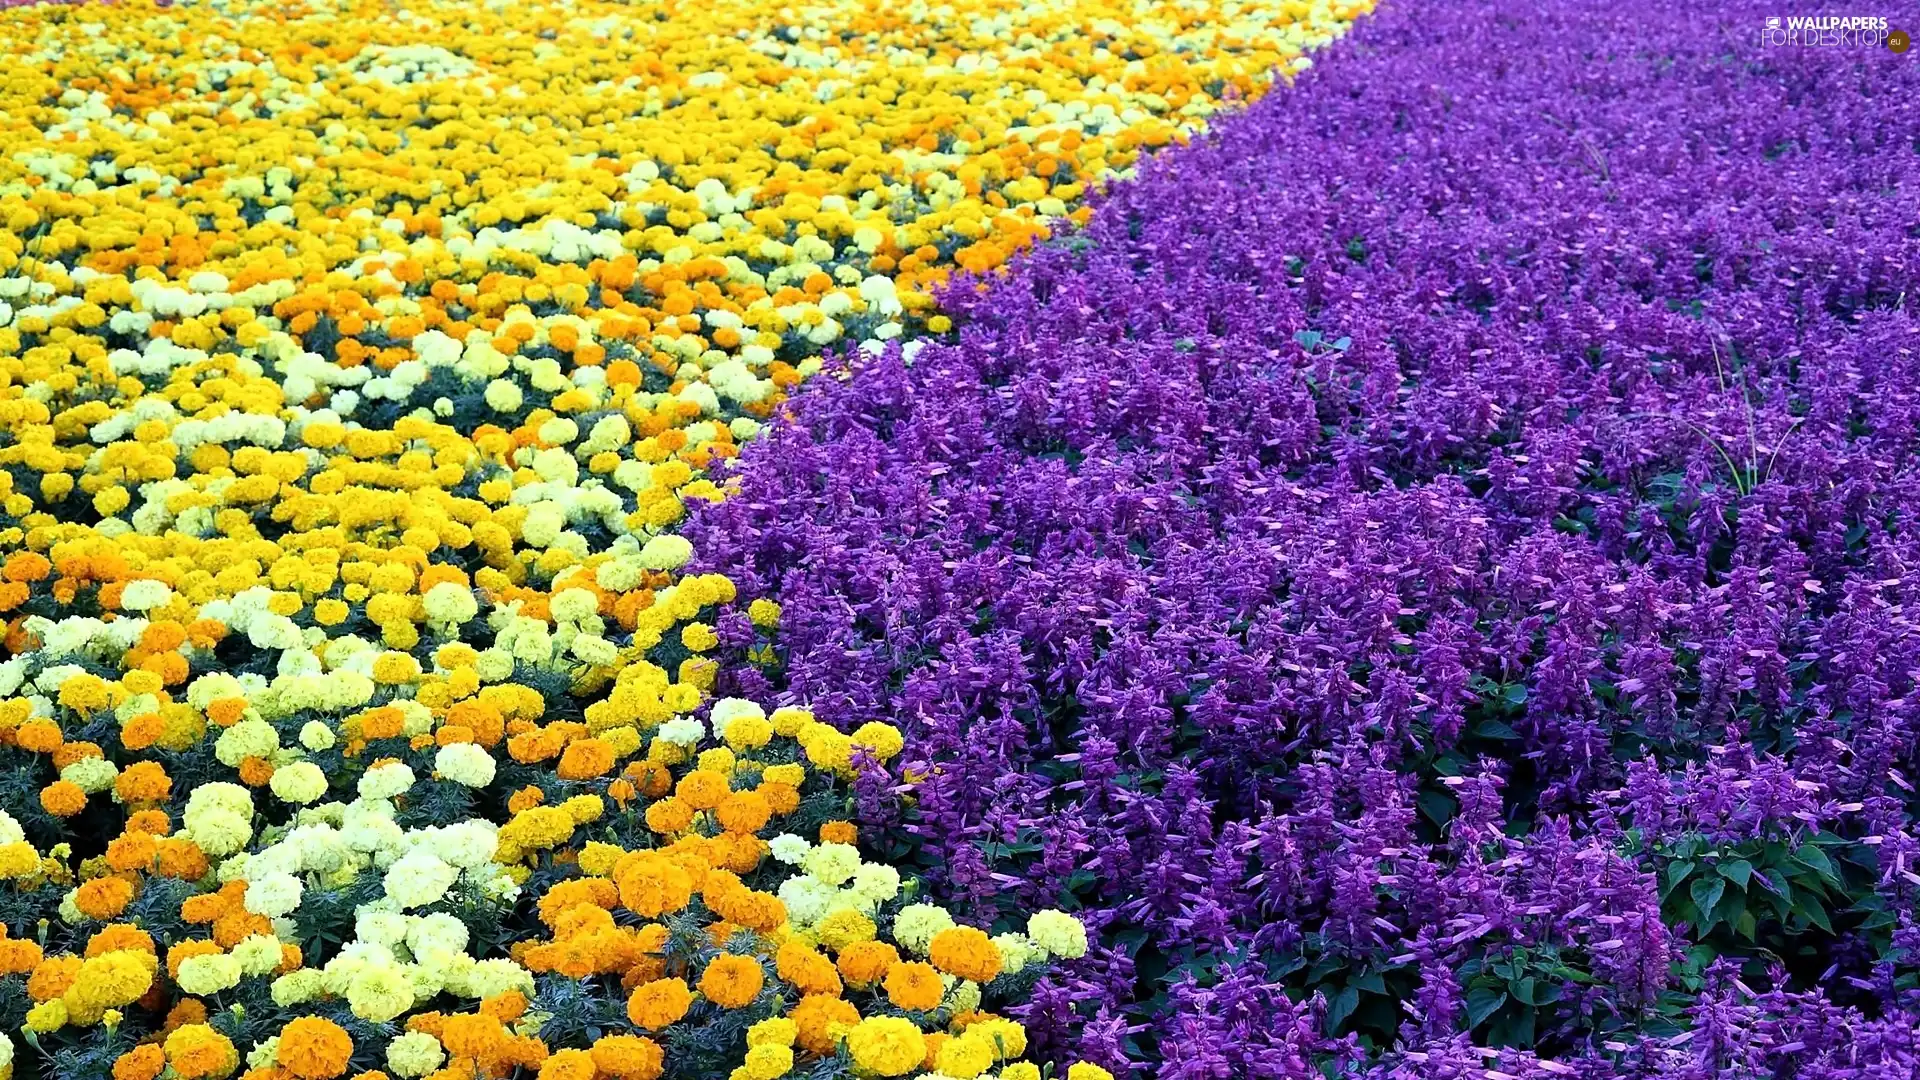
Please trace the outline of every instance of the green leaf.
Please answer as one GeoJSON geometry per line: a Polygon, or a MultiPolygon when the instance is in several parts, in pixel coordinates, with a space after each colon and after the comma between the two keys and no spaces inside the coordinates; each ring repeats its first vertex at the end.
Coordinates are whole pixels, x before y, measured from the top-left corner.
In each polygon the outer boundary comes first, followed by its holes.
{"type": "Polygon", "coordinates": [[[1502,741],[1511,741],[1520,739],[1518,733],[1509,725],[1499,720],[1485,717],[1474,726],[1473,733],[1477,736],[1483,738],[1502,741]]]}
{"type": "Polygon", "coordinates": [[[1668,864],[1666,871],[1666,885],[1664,891],[1669,893],[1678,887],[1695,869],[1695,865],[1692,861],[1677,860],[1668,864]]]}
{"type": "Polygon", "coordinates": [[[1531,976],[1525,976],[1509,982],[1508,991],[1514,1000],[1522,1005],[1533,1006],[1540,1004],[1535,995],[1536,989],[1536,980],[1531,976]]]}
{"type": "Polygon", "coordinates": [[[1721,876],[1734,883],[1742,890],[1746,889],[1753,872],[1753,865],[1745,859],[1735,859],[1719,863],[1716,869],[1721,876]]]}
{"type": "Polygon", "coordinates": [[[1329,1003],[1326,1015],[1326,1023],[1328,1032],[1337,1032],[1341,1025],[1357,1006],[1359,1001],[1359,991],[1350,986],[1341,990],[1329,1003]]]}
{"type": "Polygon", "coordinates": [[[1833,927],[1823,905],[1816,901],[1796,905],[1794,910],[1804,916],[1808,921],[1828,934],[1833,933],[1833,927]]]}
{"type": "Polygon", "coordinates": [[[1505,991],[1486,987],[1477,987],[1468,993],[1466,1002],[1470,1028],[1477,1027],[1507,1002],[1508,996],[1505,991]]]}
{"type": "MultiPolygon", "coordinates": [[[[1703,922],[1708,922],[1725,889],[1725,880],[1718,878],[1702,877],[1694,880],[1690,886],[1690,895],[1694,903],[1699,909],[1703,922]]],[[[1707,926],[1701,926],[1700,930],[1706,930],[1707,926]]]]}
{"type": "Polygon", "coordinates": [[[1813,870],[1826,880],[1836,886],[1840,884],[1840,879],[1836,868],[1823,850],[1810,844],[1794,849],[1793,860],[1813,870]]]}
{"type": "Polygon", "coordinates": [[[1453,797],[1444,792],[1430,790],[1419,793],[1417,803],[1421,812],[1437,826],[1444,826],[1457,811],[1457,804],[1453,797]]]}

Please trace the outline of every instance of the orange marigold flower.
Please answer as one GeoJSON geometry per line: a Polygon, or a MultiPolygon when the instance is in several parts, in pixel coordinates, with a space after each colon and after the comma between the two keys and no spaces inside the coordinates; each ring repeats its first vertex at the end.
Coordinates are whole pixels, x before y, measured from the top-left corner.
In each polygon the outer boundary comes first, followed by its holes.
{"type": "Polygon", "coordinates": [[[695,769],[681,778],[675,789],[678,798],[697,811],[713,809],[729,794],[730,788],[727,778],[716,772],[703,769],[695,769]]]}
{"type": "Polygon", "coordinates": [[[81,812],[87,804],[87,793],[73,782],[61,780],[49,785],[40,792],[40,800],[43,807],[49,813],[59,817],[70,817],[81,812]]]}
{"type": "Polygon", "coordinates": [[[137,811],[129,815],[126,827],[126,832],[140,832],[156,837],[165,837],[171,830],[171,823],[165,811],[150,808],[137,811]]]}
{"type": "Polygon", "coordinates": [[[658,798],[667,794],[671,787],[672,781],[670,769],[664,763],[648,760],[641,760],[629,764],[623,774],[633,782],[640,794],[651,798],[658,798]]]}
{"type": "Polygon", "coordinates": [[[901,961],[898,952],[892,944],[879,941],[854,942],[839,953],[837,967],[846,983],[858,989],[867,989],[886,977],[890,970],[901,961]]]}
{"type": "Polygon", "coordinates": [[[267,760],[261,757],[249,756],[241,761],[238,771],[239,779],[249,787],[260,787],[269,783],[275,771],[274,766],[267,760]]]}
{"type": "Polygon", "coordinates": [[[690,833],[682,836],[666,850],[672,851],[685,843],[697,842],[699,847],[691,850],[698,855],[701,865],[706,871],[718,870],[733,873],[745,872],[758,865],[761,852],[757,846],[741,846],[739,842],[744,841],[753,844],[764,843],[750,835],[725,833],[709,838],[690,833]]]}
{"type": "Polygon", "coordinates": [[[214,921],[212,929],[214,941],[224,948],[230,949],[246,938],[255,934],[272,934],[272,922],[264,916],[250,913],[236,905],[214,921]]]}
{"type": "Polygon", "coordinates": [[[977,928],[960,926],[942,930],[931,939],[929,958],[934,966],[953,975],[980,983],[989,982],[1000,973],[1002,963],[1000,953],[987,934],[977,928]]]}
{"type": "Polygon", "coordinates": [[[583,905],[590,905],[610,910],[619,900],[617,885],[603,878],[581,878],[558,882],[542,897],[538,905],[538,915],[547,926],[554,927],[560,914],[571,908],[583,905]]]}
{"type": "Polygon", "coordinates": [[[456,1056],[478,1059],[494,1057],[507,1038],[507,1031],[498,1019],[482,1014],[462,1014],[446,1018],[439,1037],[449,1052],[456,1056]]]}
{"type": "Polygon", "coordinates": [[[207,718],[220,727],[231,727],[243,717],[248,706],[247,700],[243,698],[224,698],[210,702],[207,708],[207,718]]]}
{"type": "Polygon", "coordinates": [[[623,977],[622,986],[628,989],[659,978],[665,974],[665,961],[664,954],[669,935],[666,926],[654,922],[635,931],[632,938],[632,965],[623,977]]]}
{"type": "Polygon", "coordinates": [[[857,828],[853,823],[846,821],[830,821],[821,825],[819,832],[820,843],[854,844],[857,837],[857,828]]]}
{"type": "Polygon", "coordinates": [[[613,747],[599,738],[575,739],[566,746],[557,767],[557,774],[561,779],[572,780],[590,779],[603,775],[612,768],[616,760],[613,747]]]}
{"type": "Polygon", "coordinates": [[[90,918],[105,920],[118,916],[132,900],[135,892],[133,884],[125,879],[117,876],[110,876],[89,881],[80,886],[75,895],[75,905],[90,918]]]}
{"type": "Polygon", "coordinates": [[[304,1016],[291,1021],[281,1032],[277,1060],[278,1064],[300,1080],[331,1080],[345,1072],[353,1050],[353,1042],[345,1030],[332,1021],[320,1017],[304,1016]]]}
{"type": "Polygon", "coordinates": [[[141,750],[152,746],[165,732],[165,718],[158,712],[145,712],[130,719],[121,727],[121,743],[129,750],[141,750]]]}
{"type": "Polygon", "coordinates": [[[159,1045],[149,1043],[134,1048],[116,1059],[112,1073],[113,1080],[154,1080],[166,1066],[166,1055],[159,1045]]]}
{"type": "Polygon", "coordinates": [[[204,1003],[196,998],[187,997],[180,1000],[169,1011],[163,1022],[163,1031],[171,1032],[183,1026],[206,1022],[207,1012],[204,1003]]]}
{"type": "Polygon", "coordinates": [[[812,948],[798,941],[789,941],[780,947],[776,954],[776,969],[780,978],[792,984],[804,994],[838,994],[843,987],[832,961],[812,948]]]}
{"type": "Polygon", "coordinates": [[[699,983],[701,993],[716,1004],[728,1009],[741,1008],[755,1001],[765,983],[764,971],[758,961],[745,956],[722,954],[708,964],[699,983]]]}
{"type": "Polygon", "coordinates": [[[109,952],[127,950],[140,951],[152,956],[157,954],[153,938],[144,930],[129,923],[119,923],[108,926],[91,936],[84,954],[90,958],[109,952]]]}
{"type": "Polygon", "coordinates": [[[673,834],[685,831],[693,824],[694,812],[690,805],[679,798],[671,796],[654,802],[646,809],[645,820],[650,830],[663,834],[673,834]]]}
{"type": "Polygon", "coordinates": [[[50,720],[42,719],[34,719],[21,724],[15,731],[15,741],[20,748],[34,753],[51,753],[59,748],[63,742],[63,735],[59,726],[50,720]]]}
{"type": "Polygon", "coordinates": [[[509,1024],[519,1019],[526,1011],[529,1004],[525,996],[516,990],[510,990],[483,1000],[480,1006],[480,1011],[499,1020],[504,1024],[509,1024]]]}
{"type": "Polygon", "coordinates": [[[210,619],[195,620],[187,628],[188,642],[196,648],[211,649],[227,636],[227,627],[219,621],[210,619]]]}
{"type": "Polygon", "coordinates": [[[915,961],[893,964],[884,978],[884,985],[890,1002],[897,1007],[909,1011],[925,1011],[937,1008],[944,993],[944,986],[937,970],[929,964],[915,961]]]}
{"type": "Polygon", "coordinates": [[[55,769],[64,769],[75,762],[87,759],[104,757],[103,751],[98,744],[88,741],[73,741],[65,743],[53,752],[52,758],[55,769]]]}
{"type": "Polygon", "coordinates": [[[789,1017],[798,1027],[797,1041],[802,1050],[818,1055],[832,1054],[838,1039],[861,1018],[857,1008],[849,1002],[831,995],[812,994],[804,997],[789,1013],[789,1017]]]}
{"type": "Polygon", "coordinates": [[[783,815],[792,813],[800,805],[800,796],[797,788],[788,784],[772,781],[767,781],[760,784],[756,790],[766,799],[774,814],[783,815]]]}
{"type": "Polygon", "coordinates": [[[79,956],[61,955],[46,958],[35,967],[28,980],[27,987],[29,997],[36,1002],[44,1002],[63,996],[74,984],[83,961],[79,956]]]}
{"type": "Polygon", "coordinates": [[[156,870],[161,876],[187,881],[194,881],[204,877],[210,868],[204,853],[192,839],[168,837],[159,842],[156,870]]]}
{"type": "Polygon", "coordinates": [[[165,801],[171,796],[172,780],[158,762],[142,761],[129,766],[116,777],[115,790],[123,802],[136,804],[165,801]]]}
{"type": "Polygon", "coordinates": [[[402,734],[404,727],[404,714],[396,707],[388,705],[370,710],[359,718],[361,737],[368,740],[395,738],[402,734]]]}
{"type": "Polygon", "coordinates": [[[664,1065],[664,1051],[654,1040],[639,1036],[614,1035],[604,1037],[597,1041],[590,1051],[596,1068],[613,1080],[656,1080],[662,1074],[664,1065]]]}
{"type": "Polygon", "coordinates": [[[671,860],[655,852],[648,851],[624,855],[616,865],[614,879],[619,891],[622,904],[630,910],[647,918],[654,918],[684,909],[691,900],[694,880],[691,874],[671,860]]]}
{"type": "Polygon", "coordinates": [[[43,948],[33,940],[0,937],[0,975],[24,974],[33,971],[44,959],[43,948]]]}
{"type": "Polygon", "coordinates": [[[35,552],[21,551],[9,556],[0,571],[0,576],[11,582],[30,583],[41,581],[48,577],[53,569],[52,564],[46,557],[35,552]]]}
{"type": "Polygon", "coordinates": [[[627,1010],[629,1018],[636,1026],[657,1031],[679,1021],[686,1013],[692,1001],[691,992],[684,980],[676,977],[649,982],[635,989],[629,999],[627,1010]]]}
{"type": "Polygon", "coordinates": [[[753,834],[765,827],[772,815],[772,808],[765,796],[757,791],[740,791],[730,793],[720,802],[715,811],[716,817],[723,829],[732,833],[753,834]]]}
{"type": "Polygon", "coordinates": [[[127,832],[110,842],[106,854],[108,865],[114,870],[124,872],[143,872],[151,867],[157,854],[157,843],[151,835],[141,832],[127,832]]]}
{"type": "Polygon", "coordinates": [[[588,1051],[575,1049],[560,1050],[548,1058],[540,1067],[537,1075],[539,1080],[594,1080],[596,1069],[592,1056],[588,1051]]]}

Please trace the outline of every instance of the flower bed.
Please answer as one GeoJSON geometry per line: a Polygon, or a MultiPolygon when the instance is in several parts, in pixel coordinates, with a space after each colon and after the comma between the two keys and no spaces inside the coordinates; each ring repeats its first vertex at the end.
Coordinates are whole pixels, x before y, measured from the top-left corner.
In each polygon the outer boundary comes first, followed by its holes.
{"type": "Polygon", "coordinates": [[[1920,1016],[1916,795],[1916,409],[1920,409],[1919,64],[1889,52],[1758,49],[1765,5],[1721,0],[1679,8],[1644,3],[1387,5],[1300,81],[1114,192],[1081,231],[1020,262],[1010,277],[947,294],[958,342],[856,363],[850,379],[818,379],[730,472],[739,494],[694,519],[699,565],[780,606],[780,621],[737,646],[724,685],[749,696],[803,700],[844,728],[885,719],[905,734],[912,863],[957,914],[984,921],[1064,902],[1095,931],[1091,955],[1041,982],[1019,1015],[1042,1052],[1150,1065],[1159,1077],[1297,1077],[1383,1053],[1383,1076],[1907,1075],[1920,1016]]]}
{"type": "MultiPolygon", "coordinates": [[[[916,1075],[1041,1080],[1015,1008],[1052,963],[1085,956],[1084,927],[1048,904],[1016,923],[957,920],[896,866],[898,836],[849,819],[903,814],[899,731],[716,694],[720,645],[778,621],[777,605],[740,603],[725,576],[686,572],[685,508],[724,494],[705,471],[732,457],[835,343],[881,344],[947,328],[928,297],[954,268],[986,273],[1083,212],[1088,189],[1286,74],[1370,3],[909,5],[350,3],[42,4],[0,14],[0,612],[0,1075],[125,1079],[624,1080],[916,1075]]],[[[1104,1080],[1103,1068],[1052,1056],[1043,1063],[1070,1080],[1104,1080]]]]}

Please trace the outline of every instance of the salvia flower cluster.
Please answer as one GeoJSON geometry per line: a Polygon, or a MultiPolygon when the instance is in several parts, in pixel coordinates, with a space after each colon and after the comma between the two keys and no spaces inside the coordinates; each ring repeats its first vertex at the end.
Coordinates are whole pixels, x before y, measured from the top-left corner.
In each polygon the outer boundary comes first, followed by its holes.
{"type": "Polygon", "coordinates": [[[1886,50],[1762,49],[1763,3],[1387,4],[1295,83],[1104,197],[1085,229],[943,299],[957,336],[905,358],[895,349],[808,384],[783,423],[728,468],[739,493],[695,517],[697,564],[782,607],[780,623],[726,641],[723,692],[806,702],[847,729],[882,718],[902,728],[911,804],[862,803],[863,822],[904,825],[933,892],[962,917],[994,921],[1038,905],[1079,906],[1095,940],[1088,957],[1047,977],[1018,1014],[1036,1046],[1168,1078],[1297,1077],[1350,1069],[1397,1077],[1689,1076],[1909,1077],[1920,1064],[1920,711],[1920,456],[1920,63],[1886,50]]]}

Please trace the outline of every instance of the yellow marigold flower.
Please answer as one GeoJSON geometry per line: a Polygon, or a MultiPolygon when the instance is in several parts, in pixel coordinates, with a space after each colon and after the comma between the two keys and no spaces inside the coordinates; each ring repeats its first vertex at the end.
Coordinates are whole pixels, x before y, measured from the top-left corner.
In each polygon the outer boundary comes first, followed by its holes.
{"type": "Polygon", "coordinates": [[[175,1029],[165,1038],[164,1051],[167,1065],[184,1080],[203,1078],[218,1080],[231,1074],[238,1065],[238,1055],[234,1043],[223,1034],[204,1024],[188,1024],[175,1029]]]}
{"type": "Polygon", "coordinates": [[[905,745],[904,738],[897,728],[885,723],[874,721],[861,725],[849,737],[853,746],[866,750],[870,756],[883,763],[889,761],[900,753],[905,745]]]}
{"type": "Polygon", "coordinates": [[[902,1076],[916,1069],[927,1055],[924,1035],[912,1021],[897,1017],[874,1017],[861,1020],[846,1034],[846,1045],[856,1065],[880,1076],[902,1076]]]}
{"type": "Polygon", "coordinates": [[[873,920],[857,909],[850,907],[841,907],[831,912],[814,927],[821,945],[837,953],[856,944],[872,941],[877,933],[877,927],[873,920]]]}
{"type": "Polygon", "coordinates": [[[783,1017],[774,1017],[754,1023],[747,1031],[747,1041],[749,1046],[768,1045],[792,1046],[797,1036],[798,1030],[794,1021],[783,1017]]]}
{"type": "Polygon", "coordinates": [[[790,1071],[794,1063],[794,1055],[790,1046],[774,1044],[761,1044],[750,1047],[742,1064],[750,1080],[776,1080],[790,1071]]]}
{"type": "Polygon", "coordinates": [[[158,966],[157,958],[151,953],[134,949],[122,949],[87,958],[81,963],[71,987],[63,995],[71,1018],[77,1022],[93,1022],[107,1009],[128,1005],[142,997],[151,988],[158,966]]]}
{"type": "Polygon", "coordinates": [[[59,999],[38,1003],[30,1009],[25,1019],[26,1029],[39,1033],[46,1033],[58,1030],[68,1022],[68,1011],[63,1001],[59,999]]]}
{"type": "Polygon", "coordinates": [[[935,1067],[941,1072],[965,1080],[978,1076],[992,1066],[995,1058],[992,1048],[986,1041],[969,1032],[961,1036],[944,1040],[935,1058],[935,1067]]]}

